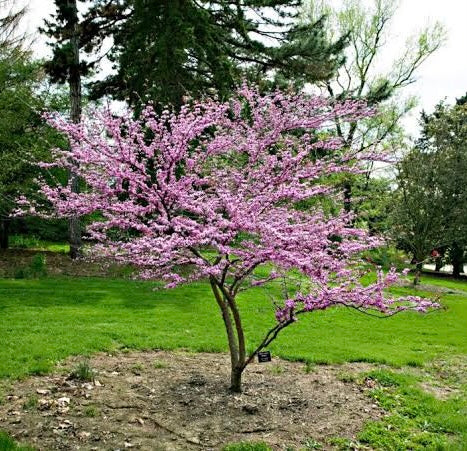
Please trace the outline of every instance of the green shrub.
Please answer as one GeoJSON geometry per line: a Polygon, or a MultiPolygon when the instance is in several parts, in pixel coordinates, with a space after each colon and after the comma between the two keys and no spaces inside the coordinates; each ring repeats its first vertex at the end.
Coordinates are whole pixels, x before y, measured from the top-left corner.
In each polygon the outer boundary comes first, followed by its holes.
{"type": "Polygon", "coordinates": [[[364,258],[373,264],[380,266],[384,269],[389,269],[392,267],[396,267],[399,271],[409,266],[408,262],[408,258],[404,252],[399,250],[392,246],[383,246],[371,250],[364,253],[364,258]]]}

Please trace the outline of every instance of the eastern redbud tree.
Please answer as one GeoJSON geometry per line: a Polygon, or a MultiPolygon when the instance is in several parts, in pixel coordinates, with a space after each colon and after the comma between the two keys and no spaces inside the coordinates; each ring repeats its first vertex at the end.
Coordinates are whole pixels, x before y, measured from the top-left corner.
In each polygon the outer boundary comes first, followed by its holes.
{"type": "MultiPolygon", "coordinates": [[[[210,100],[185,105],[178,114],[165,111],[158,117],[149,106],[136,121],[130,112],[118,117],[105,110],[95,111],[79,124],[69,123],[59,116],[50,116],[49,121],[69,138],[70,150],[57,150],[54,163],[42,165],[71,169],[81,177],[86,188],[80,193],[73,193],[70,186],[41,184],[40,190],[59,217],[94,215],[95,219],[86,229],[92,244],[89,256],[134,265],[142,278],[165,280],[167,288],[201,279],[208,281],[224,322],[231,359],[231,391],[240,392],[243,371],[259,352],[271,343],[283,329],[294,323],[300,315],[337,306],[344,306],[381,315],[390,315],[408,309],[424,311],[437,305],[417,297],[391,299],[383,290],[398,278],[396,271],[378,271],[376,281],[368,285],[360,284],[364,264],[358,259],[361,252],[378,245],[377,240],[351,225],[351,217],[344,212],[332,215],[319,207],[322,197],[335,195],[331,181],[338,173],[359,170],[359,163],[326,128],[336,120],[355,122],[371,113],[362,103],[349,101],[333,105],[323,98],[277,92],[261,96],[255,89],[243,85],[229,102],[210,100]],[[258,286],[274,286],[275,324],[256,345],[247,345],[238,298],[239,292],[258,286]]],[[[45,211],[29,203],[28,207],[38,215],[45,211]]],[[[375,158],[373,154],[358,158],[375,158]]]]}

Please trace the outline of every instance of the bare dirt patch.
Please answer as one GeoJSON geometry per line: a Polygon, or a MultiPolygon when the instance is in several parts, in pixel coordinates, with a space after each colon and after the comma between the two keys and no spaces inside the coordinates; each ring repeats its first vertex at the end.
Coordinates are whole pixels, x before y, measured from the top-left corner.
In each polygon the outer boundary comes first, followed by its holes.
{"type": "Polygon", "coordinates": [[[68,254],[57,252],[30,250],[28,249],[11,249],[7,250],[0,250],[0,277],[15,277],[19,270],[26,268],[32,263],[34,256],[39,254],[44,257],[47,274],[54,276],[59,275],[70,276],[115,277],[119,277],[131,274],[132,270],[129,266],[125,266],[112,263],[105,265],[101,263],[91,262],[84,259],[72,260],[68,254]]]}
{"type": "Polygon", "coordinates": [[[339,376],[344,371],[357,373],[363,369],[361,365],[329,366],[318,366],[306,373],[304,364],[275,360],[268,364],[252,364],[245,373],[244,393],[234,395],[227,391],[229,360],[227,355],[215,354],[153,351],[125,353],[115,355],[97,354],[88,363],[95,371],[95,382],[81,382],[67,378],[70,373],[82,359],[75,357],[60,365],[54,375],[33,377],[17,382],[8,388],[3,405],[0,405],[0,426],[21,441],[27,442],[42,450],[60,449],[113,450],[128,448],[146,450],[181,450],[220,449],[227,443],[242,441],[264,441],[275,449],[300,448],[306,439],[313,438],[327,449],[331,449],[326,439],[337,436],[352,439],[367,420],[380,418],[383,413],[364,393],[365,389],[352,382],[343,382],[339,376]]]}

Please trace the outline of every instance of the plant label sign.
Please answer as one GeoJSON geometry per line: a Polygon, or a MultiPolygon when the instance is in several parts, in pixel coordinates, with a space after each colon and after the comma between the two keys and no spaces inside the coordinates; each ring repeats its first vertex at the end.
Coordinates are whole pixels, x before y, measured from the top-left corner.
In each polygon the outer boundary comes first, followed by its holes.
{"type": "Polygon", "coordinates": [[[271,355],[270,351],[261,351],[263,352],[258,352],[258,362],[260,363],[271,362],[271,355]]]}

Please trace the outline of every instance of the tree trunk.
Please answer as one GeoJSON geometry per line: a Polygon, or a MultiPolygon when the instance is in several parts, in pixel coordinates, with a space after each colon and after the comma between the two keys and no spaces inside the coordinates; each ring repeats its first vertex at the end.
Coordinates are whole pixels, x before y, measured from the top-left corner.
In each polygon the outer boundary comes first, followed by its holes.
{"type": "Polygon", "coordinates": [[[247,355],[246,350],[245,337],[239,310],[236,301],[236,293],[235,289],[230,289],[224,285],[223,281],[220,281],[211,275],[210,280],[211,287],[215,298],[220,308],[226,330],[231,360],[230,392],[239,393],[242,391],[242,376],[245,369],[254,359],[259,352],[270,344],[284,328],[296,321],[292,316],[286,321],[276,325],[268,331],[260,345],[251,353],[247,355]]]}
{"type": "Polygon", "coordinates": [[[460,278],[460,276],[463,271],[463,264],[457,261],[456,261],[454,262],[453,263],[453,271],[452,273],[453,277],[458,278],[460,278]]]}
{"type": "MultiPolygon", "coordinates": [[[[73,59],[70,68],[69,84],[70,92],[70,118],[73,123],[79,123],[81,119],[82,106],[81,83],[79,48],[79,26],[77,5],[76,0],[68,0],[68,6],[72,9],[73,13],[70,19],[70,23],[73,27],[70,41],[73,59]]],[[[73,260],[80,255],[81,244],[81,232],[80,219],[77,215],[69,219],[69,228],[70,256],[73,260]]],[[[79,192],[79,180],[77,175],[71,170],[69,176],[71,186],[71,190],[74,194],[79,192]]]]}
{"type": "Polygon", "coordinates": [[[242,389],[242,376],[244,368],[232,368],[231,373],[230,391],[234,393],[241,393],[242,389]]]}
{"type": "Polygon", "coordinates": [[[9,245],[9,239],[10,219],[8,218],[1,218],[0,221],[0,249],[4,250],[8,249],[9,245]]]}
{"type": "Polygon", "coordinates": [[[422,264],[421,262],[416,264],[415,275],[413,284],[414,286],[418,286],[420,284],[421,274],[423,266],[423,262],[422,264]]]}
{"type": "Polygon", "coordinates": [[[344,198],[344,211],[349,214],[352,210],[352,188],[351,183],[348,179],[344,184],[344,188],[343,192],[344,198]]]}
{"type": "Polygon", "coordinates": [[[459,278],[461,273],[463,272],[463,265],[464,261],[463,256],[463,249],[458,243],[454,243],[451,250],[451,260],[453,268],[453,272],[452,273],[453,277],[459,278]]]}
{"type": "Polygon", "coordinates": [[[238,328],[240,324],[232,319],[231,303],[223,296],[225,289],[213,276],[210,280],[211,287],[216,300],[220,308],[227,336],[231,361],[231,383],[230,390],[233,392],[241,392],[241,379],[242,373],[245,367],[245,359],[244,340],[239,340],[238,328]]]}

